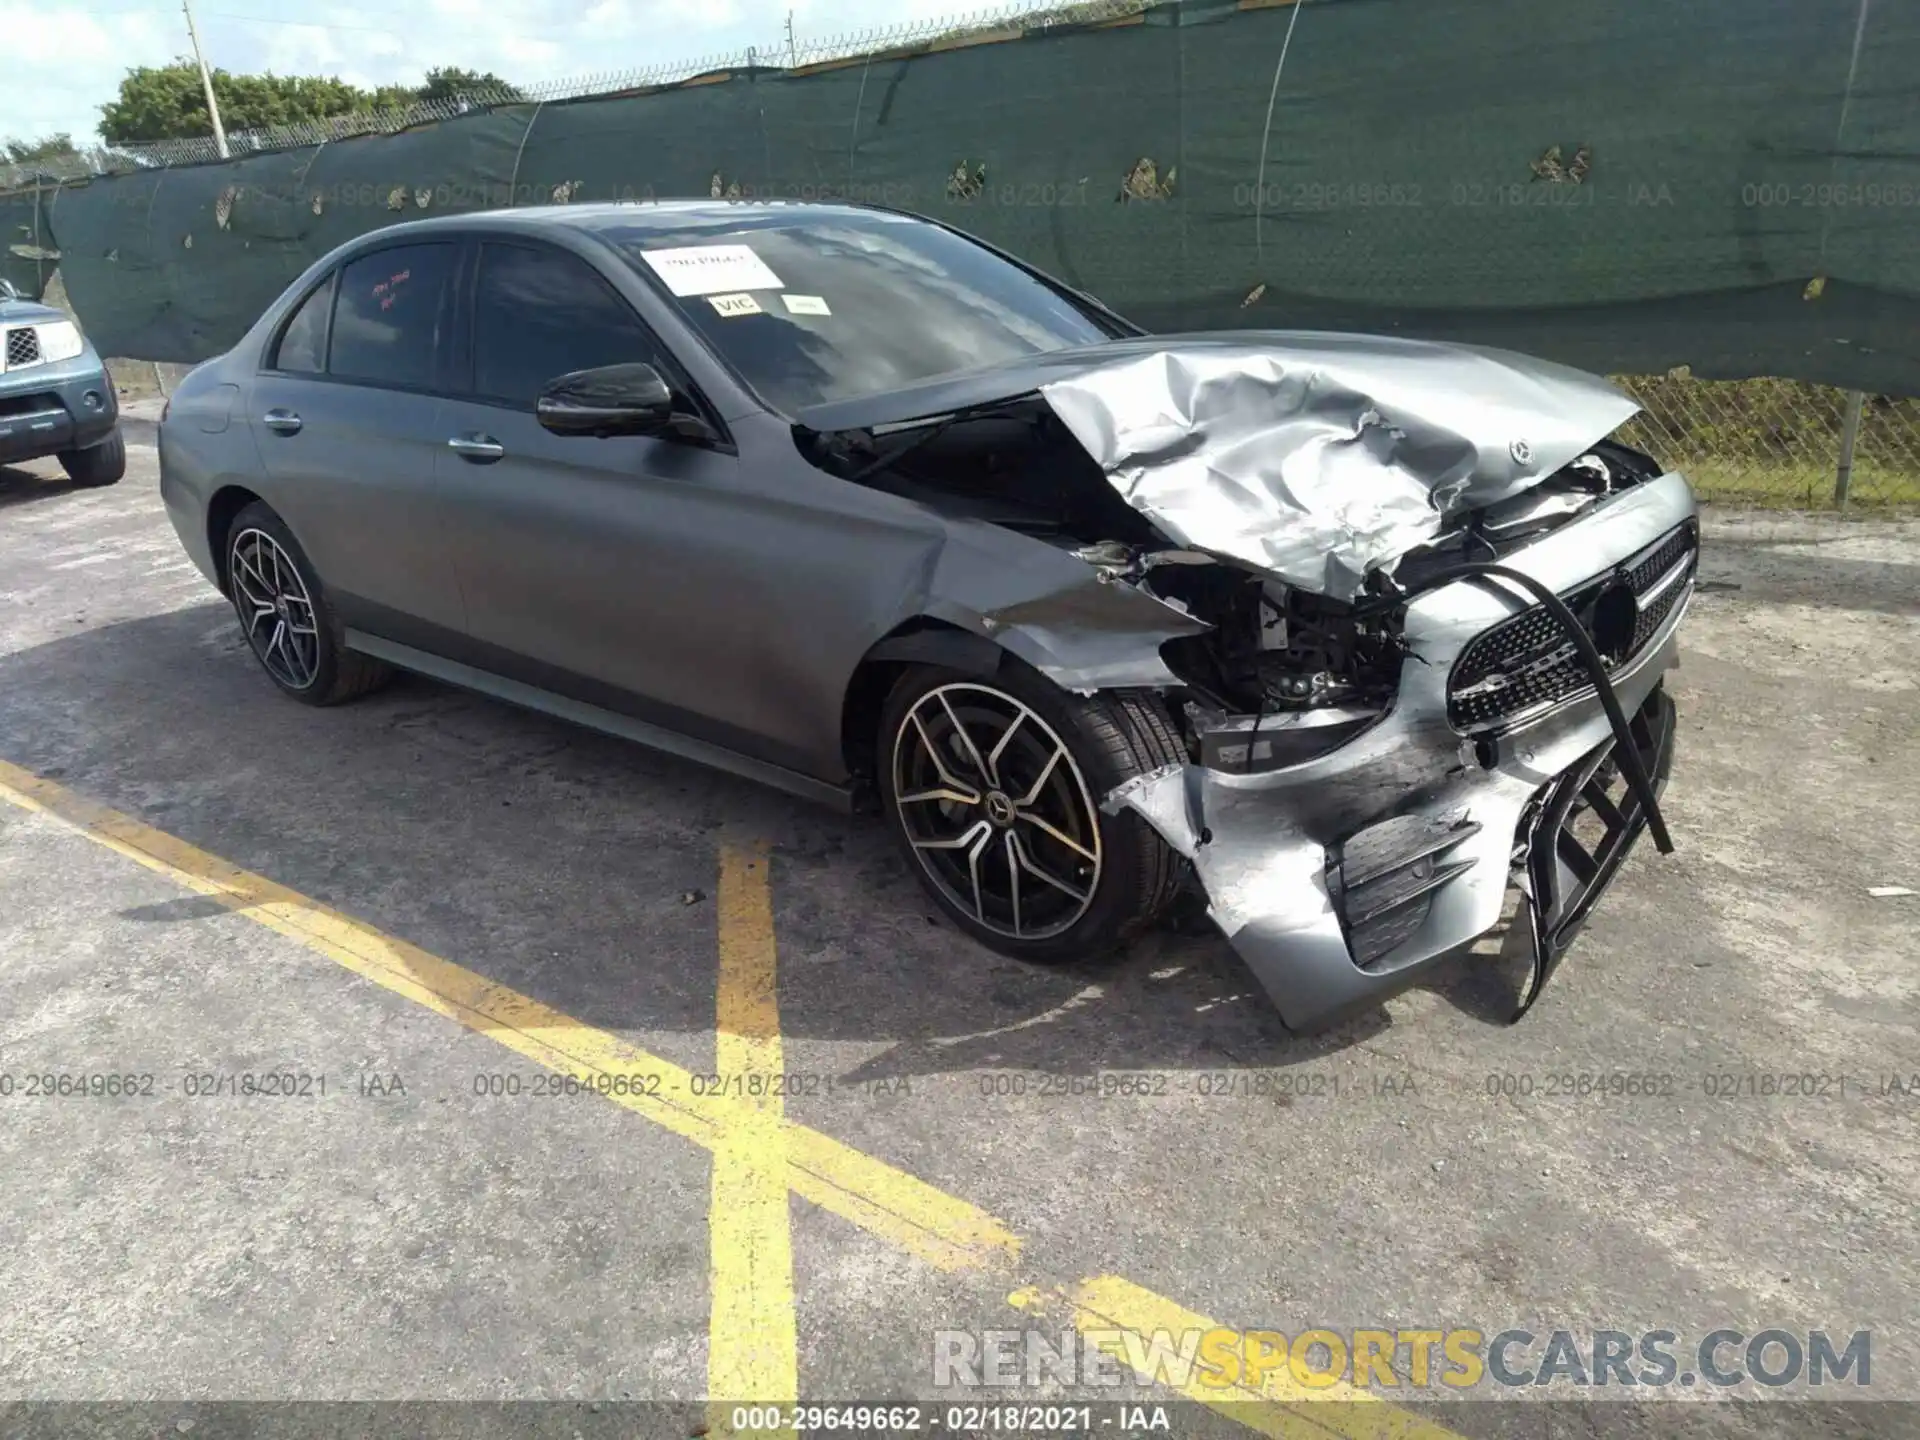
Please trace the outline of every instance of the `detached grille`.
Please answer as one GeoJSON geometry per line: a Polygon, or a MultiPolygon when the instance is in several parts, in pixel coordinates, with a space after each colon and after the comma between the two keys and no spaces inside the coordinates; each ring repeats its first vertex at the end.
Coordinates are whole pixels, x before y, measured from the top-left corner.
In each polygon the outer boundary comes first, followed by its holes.
{"type": "MultiPolygon", "coordinates": [[[[1546,707],[1591,690],[1591,682],[1575,647],[1545,608],[1535,605],[1479,634],[1462,651],[1449,679],[1449,717],[1456,729],[1473,730],[1509,722],[1527,712],[1546,707]]],[[[1697,529],[1689,521],[1616,569],[1562,596],[1614,670],[1641,653],[1687,590],[1697,558],[1697,529]]]]}
{"type": "Polygon", "coordinates": [[[42,359],[38,331],[30,326],[10,330],[6,333],[5,348],[5,368],[10,369],[36,364],[42,359]]]}

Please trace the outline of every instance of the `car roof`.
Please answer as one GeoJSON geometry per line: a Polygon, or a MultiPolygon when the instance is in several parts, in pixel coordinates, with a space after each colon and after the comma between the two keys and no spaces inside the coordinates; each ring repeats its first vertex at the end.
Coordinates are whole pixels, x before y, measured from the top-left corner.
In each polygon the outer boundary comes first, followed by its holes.
{"type": "Polygon", "coordinates": [[[932,223],[902,212],[866,205],[789,200],[646,199],[574,204],[559,203],[484,210],[464,210],[387,226],[369,234],[388,238],[475,226],[526,232],[566,228],[593,231],[611,230],[657,232],[664,237],[677,233],[749,228],[766,229],[826,220],[856,218],[922,224],[932,223]]]}

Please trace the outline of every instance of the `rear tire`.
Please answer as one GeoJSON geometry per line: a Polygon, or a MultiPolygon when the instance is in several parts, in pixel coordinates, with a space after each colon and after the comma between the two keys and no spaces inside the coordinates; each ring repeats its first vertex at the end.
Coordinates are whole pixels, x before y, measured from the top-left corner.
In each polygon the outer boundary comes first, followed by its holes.
{"type": "Polygon", "coordinates": [[[60,452],[56,458],[72,482],[81,487],[103,487],[117,483],[124,477],[126,466],[126,449],[123,433],[116,427],[105,440],[91,447],[60,452]]]}
{"type": "Polygon", "coordinates": [[[337,705],[373,691],[392,677],[387,665],[344,647],[342,629],[316,573],[288,527],[269,506],[256,501],[241,509],[230,525],[224,548],[227,588],[248,643],[258,661],[282,693],[309,705],[337,705]]]}
{"type": "Polygon", "coordinates": [[[1011,657],[994,675],[983,677],[930,666],[912,666],[899,678],[884,708],[875,761],[889,825],[921,884],[951,922],[999,953],[1036,963],[1063,963],[1103,956],[1164,913],[1179,889],[1181,860],[1136,813],[1103,814],[1098,805],[1110,790],[1126,780],[1188,757],[1159,698],[1147,692],[1103,692],[1086,698],[1064,691],[1011,657]]]}

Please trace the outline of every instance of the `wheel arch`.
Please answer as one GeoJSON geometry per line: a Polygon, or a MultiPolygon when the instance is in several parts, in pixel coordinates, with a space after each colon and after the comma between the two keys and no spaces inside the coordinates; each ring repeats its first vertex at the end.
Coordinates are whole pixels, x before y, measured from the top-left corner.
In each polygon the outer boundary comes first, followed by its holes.
{"type": "Polygon", "coordinates": [[[213,565],[215,582],[221,593],[230,595],[226,539],[234,520],[249,504],[264,503],[259,495],[243,486],[231,484],[219,488],[209,499],[206,515],[208,549],[213,565]]]}
{"type": "Polygon", "coordinates": [[[911,665],[934,665],[969,675],[992,676],[1013,654],[997,643],[932,615],[918,615],[908,618],[870,647],[852,672],[843,699],[841,731],[843,758],[854,783],[856,802],[864,806],[872,802],[874,757],[881,717],[887,698],[900,675],[911,665]]]}

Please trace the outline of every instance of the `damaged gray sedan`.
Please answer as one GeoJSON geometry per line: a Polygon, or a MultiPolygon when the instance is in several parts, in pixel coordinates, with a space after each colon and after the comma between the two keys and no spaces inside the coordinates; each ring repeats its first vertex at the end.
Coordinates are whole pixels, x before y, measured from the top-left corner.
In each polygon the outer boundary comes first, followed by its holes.
{"type": "Polygon", "coordinates": [[[188,554],[227,598],[272,683],[299,701],[334,704],[408,668],[848,807],[879,807],[926,890],[954,924],[1000,952],[1039,962],[1102,955],[1193,890],[1293,1028],[1312,1029],[1386,997],[1502,923],[1508,901],[1533,960],[1524,1013],[1643,831],[1670,849],[1658,804],[1673,750],[1674,710],[1661,685],[1693,587],[1698,529],[1688,483],[1612,437],[1636,406],[1601,379],[1513,354],[1395,339],[1272,332],[1150,337],[1083,294],[945,226],[864,207],[687,202],[457,214],[388,228],[349,243],[302,275],[234,348],[181,383],[159,430],[163,497],[188,554]]]}

